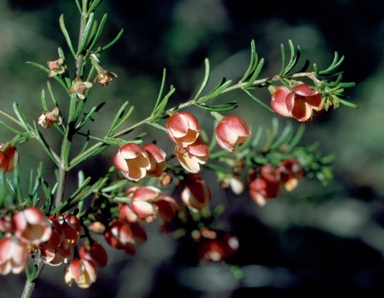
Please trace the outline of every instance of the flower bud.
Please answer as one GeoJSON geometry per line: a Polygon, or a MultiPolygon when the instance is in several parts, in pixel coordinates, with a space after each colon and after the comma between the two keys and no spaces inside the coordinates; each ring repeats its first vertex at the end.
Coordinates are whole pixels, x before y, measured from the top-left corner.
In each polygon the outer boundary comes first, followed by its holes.
{"type": "Polygon", "coordinates": [[[180,112],[171,116],[168,120],[166,125],[168,133],[169,138],[180,147],[185,147],[194,143],[198,137],[200,132],[200,126],[198,121],[195,116],[187,112],[180,112]]]}
{"type": "Polygon", "coordinates": [[[195,212],[201,211],[211,200],[211,193],[210,189],[208,185],[200,176],[196,175],[187,175],[185,182],[183,184],[183,190],[181,194],[181,198],[184,204],[191,210],[195,212]]]}
{"type": "Polygon", "coordinates": [[[250,130],[244,120],[237,116],[227,116],[219,122],[216,128],[216,139],[219,145],[224,149],[228,151],[233,152],[236,145],[241,143],[245,141],[251,134],[250,130]]]}

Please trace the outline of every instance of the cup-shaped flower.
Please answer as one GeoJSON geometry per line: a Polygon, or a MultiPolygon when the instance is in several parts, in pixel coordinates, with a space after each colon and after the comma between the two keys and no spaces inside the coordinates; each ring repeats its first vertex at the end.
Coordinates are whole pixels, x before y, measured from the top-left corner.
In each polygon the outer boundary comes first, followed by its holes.
{"type": "MultiPolygon", "coordinates": [[[[131,204],[131,208],[132,212],[138,216],[139,218],[144,219],[148,222],[155,220],[158,214],[164,221],[169,221],[173,219],[179,209],[178,203],[171,197],[167,195],[163,195],[160,190],[154,187],[148,186],[150,187],[136,187],[130,195],[132,200],[131,204]]],[[[129,212],[125,211],[124,213],[128,218],[132,218],[131,217],[129,212]]]]}
{"type": "Polygon", "coordinates": [[[200,125],[196,117],[191,114],[192,113],[186,112],[178,112],[169,118],[166,124],[167,129],[169,138],[180,147],[185,147],[194,143],[198,137],[200,132],[200,125]]]}
{"type": "Polygon", "coordinates": [[[244,142],[251,134],[251,133],[247,125],[243,119],[237,116],[227,116],[220,121],[216,128],[216,139],[219,145],[224,149],[228,151],[233,152],[236,145],[244,142]]]}
{"type": "Polygon", "coordinates": [[[71,256],[72,248],[69,243],[65,236],[64,230],[62,224],[58,220],[57,216],[52,215],[48,218],[51,224],[52,232],[49,240],[39,245],[41,255],[45,263],[52,266],[57,266],[66,261],[71,256]]]}
{"type": "Polygon", "coordinates": [[[182,185],[183,189],[181,195],[182,202],[193,212],[198,212],[202,210],[211,200],[211,192],[210,188],[206,182],[198,175],[194,174],[195,175],[187,175],[185,180],[182,185]]]}
{"type": "Polygon", "coordinates": [[[80,77],[76,77],[74,80],[73,85],[68,89],[68,93],[71,94],[72,94],[76,93],[79,99],[84,100],[86,91],[92,87],[94,85],[90,82],[83,82],[80,77]]]}
{"type": "Polygon", "coordinates": [[[152,222],[156,218],[158,211],[158,207],[154,204],[157,200],[161,199],[162,195],[159,189],[150,186],[148,187],[137,187],[131,195],[132,200],[131,205],[132,210],[139,218],[144,219],[149,222],[152,222]]]}
{"type": "Polygon", "coordinates": [[[11,145],[8,145],[4,150],[3,148],[5,147],[6,143],[2,143],[1,145],[0,143],[0,172],[1,170],[5,173],[8,172],[12,172],[14,169],[15,163],[18,163],[20,158],[19,157],[17,151],[15,147],[11,145]],[[15,159],[17,155],[17,162],[15,159]]]}
{"type": "Polygon", "coordinates": [[[6,236],[0,240],[0,274],[5,275],[11,272],[17,274],[21,272],[25,269],[28,261],[28,251],[27,247],[24,243],[15,241],[11,236],[6,236]]]}
{"type": "Polygon", "coordinates": [[[272,109],[277,113],[285,117],[292,117],[296,119],[301,122],[307,122],[311,121],[314,112],[319,111],[323,109],[323,100],[319,92],[310,88],[309,84],[300,84],[295,86],[292,91],[285,87],[279,87],[275,89],[272,95],[271,104],[272,109]]]}
{"type": "Polygon", "coordinates": [[[13,215],[12,219],[14,223],[14,233],[15,237],[25,243],[30,244],[37,245],[48,240],[50,238],[52,231],[50,223],[47,218],[38,207],[29,207],[18,212],[13,215]]]}
{"type": "Polygon", "coordinates": [[[60,115],[59,109],[60,108],[56,107],[51,111],[42,111],[42,113],[40,117],[38,119],[38,124],[45,128],[49,128],[52,127],[53,124],[58,124],[59,126],[62,122],[62,118],[60,115]]]}
{"type": "Polygon", "coordinates": [[[163,195],[161,199],[157,200],[154,204],[158,207],[158,215],[165,221],[172,221],[175,217],[177,213],[180,209],[180,207],[176,200],[172,197],[168,195],[163,195]]]}
{"type": "Polygon", "coordinates": [[[149,159],[146,152],[142,148],[142,147],[134,143],[127,143],[120,148],[114,157],[114,162],[116,166],[126,178],[134,181],[138,181],[147,175],[147,170],[151,167],[149,159]]]}
{"type": "Polygon", "coordinates": [[[265,205],[268,199],[274,198],[278,195],[280,191],[279,186],[279,181],[275,180],[271,180],[266,178],[262,176],[255,178],[250,184],[249,187],[249,191],[252,198],[258,205],[263,206],[265,205]]]}
{"type": "Polygon", "coordinates": [[[48,77],[53,77],[59,74],[63,74],[65,71],[64,63],[64,59],[60,57],[56,60],[52,61],[47,61],[47,65],[50,71],[48,74],[48,77]]]}
{"type": "Polygon", "coordinates": [[[146,153],[148,157],[150,165],[150,166],[147,170],[147,175],[155,177],[160,177],[163,172],[163,168],[165,167],[166,161],[165,162],[166,155],[164,151],[157,146],[153,144],[146,144],[142,146],[142,148],[146,153]]]}
{"type": "Polygon", "coordinates": [[[198,173],[200,170],[200,164],[205,164],[209,159],[210,154],[208,148],[202,140],[198,138],[194,143],[184,148],[177,145],[175,147],[174,153],[178,160],[181,166],[186,170],[191,173],[198,173]]]}
{"type": "Polygon", "coordinates": [[[81,226],[81,224],[79,220],[75,215],[71,214],[57,214],[55,216],[58,222],[62,225],[64,236],[69,245],[73,247],[76,246],[80,238],[81,226]]]}
{"type": "Polygon", "coordinates": [[[102,245],[98,242],[94,242],[90,243],[91,242],[87,241],[80,247],[79,252],[79,256],[84,259],[86,259],[92,261],[99,267],[105,267],[107,263],[108,259],[108,256],[106,251],[102,245]]]}
{"type": "Polygon", "coordinates": [[[75,258],[69,263],[65,266],[64,271],[64,280],[67,285],[71,286],[74,282],[81,288],[88,288],[91,284],[95,282],[97,278],[97,272],[96,265],[91,261],[86,259],[80,258],[75,258]]]}
{"type": "Polygon", "coordinates": [[[131,255],[135,255],[137,251],[136,245],[146,241],[147,236],[144,230],[138,223],[130,223],[122,219],[114,219],[107,228],[104,233],[105,238],[107,243],[114,248],[123,250],[127,253],[131,255]]]}

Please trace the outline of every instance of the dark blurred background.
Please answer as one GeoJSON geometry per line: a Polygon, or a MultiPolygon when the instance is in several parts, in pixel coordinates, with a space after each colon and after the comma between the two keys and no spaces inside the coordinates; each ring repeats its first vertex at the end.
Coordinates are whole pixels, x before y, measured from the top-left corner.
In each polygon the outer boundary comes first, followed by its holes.
{"type": "MultiPolygon", "coordinates": [[[[151,105],[157,97],[163,68],[167,68],[167,85],[173,84],[177,89],[172,104],[188,99],[200,84],[204,73],[204,58],[209,58],[212,71],[211,83],[215,85],[221,77],[238,80],[248,65],[250,40],[255,39],[259,55],[268,61],[260,77],[274,76],[280,69],[280,44],[291,40],[302,47],[303,57],[325,68],[332,62],[334,50],[344,56],[344,81],[356,81],[357,87],[347,91],[351,101],[359,105],[359,111],[344,107],[316,118],[308,127],[303,142],[308,145],[319,141],[323,154],[335,154],[334,170],[335,178],[326,188],[316,181],[301,181],[293,193],[285,193],[262,208],[255,205],[247,195],[237,197],[215,188],[214,203],[225,201],[229,207],[221,226],[237,234],[240,240],[240,250],[229,262],[242,268],[243,279],[239,282],[226,265],[213,264],[196,267],[191,262],[193,251],[189,244],[158,233],[159,223],[148,225],[149,241],[140,247],[138,255],[133,258],[120,251],[109,250],[110,259],[108,267],[98,270],[98,282],[86,290],[65,286],[62,274],[63,266],[56,268],[46,266],[33,297],[186,297],[277,297],[305,293],[311,294],[341,292],[364,296],[368,293],[384,293],[384,264],[382,254],[384,250],[384,169],[383,64],[384,2],[371,0],[275,1],[225,0],[155,0],[132,1],[104,0],[97,14],[98,19],[107,11],[109,19],[101,42],[107,43],[124,27],[124,34],[121,40],[104,54],[101,65],[119,75],[106,89],[96,85],[92,105],[105,101],[104,112],[98,115],[100,132],[92,132],[101,135],[120,105],[128,99],[136,108],[131,121],[142,119],[150,112],[151,105]]],[[[12,102],[17,101],[28,116],[37,119],[41,112],[40,93],[46,86],[46,75],[36,68],[26,65],[26,61],[44,62],[57,59],[57,47],[68,51],[57,20],[63,12],[70,32],[76,38],[79,15],[73,0],[9,0],[0,2],[0,71],[1,75],[0,90],[1,109],[12,112],[12,102]]],[[[243,102],[237,113],[246,119],[255,128],[270,125],[272,115],[239,92],[226,97],[243,102]]],[[[16,297],[21,295],[25,275],[1,277],[0,297],[16,297]]],[[[104,173],[112,163],[112,149],[82,168],[86,174],[95,177],[104,173]]],[[[25,167],[35,167],[45,154],[34,141],[20,148],[25,167]]],[[[52,82],[57,98],[67,99],[65,92],[52,82]]],[[[55,145],[55,134],[47,130],[47,139],[55,145]]],[[[261,91],[259,98],[269,102],[268,92],[261,91]]],[[[0,134],[2,141],[12,136],[2,130],[0,134]]],[[[149,142],[156,137],[154,131],[147,136],[149,142]]],[[[45,171],[54,171],[46,164],[45,171]]]]}

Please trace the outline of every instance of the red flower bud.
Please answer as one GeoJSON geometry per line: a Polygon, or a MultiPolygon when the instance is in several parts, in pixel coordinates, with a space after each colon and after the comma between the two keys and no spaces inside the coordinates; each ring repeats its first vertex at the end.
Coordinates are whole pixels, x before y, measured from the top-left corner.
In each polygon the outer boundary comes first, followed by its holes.
{"type": "Polygon", "coordinates": [[[198,121],[195,116],[187,112],[180,112],[171,116],[167,122],[166,126],[167,128],[168,134],[171,140],[181,147],[185,147],[194,143],[198,137],[200,130],[200,126],[198,121]]]}
{"type": "Polygon", "coordinates": [[[251,134],[250,130],[244,120],[237,116],[227,116],[219,122],[216,128],[216,138],[219,145],[224,149],[231,152],[234,151],[236,145],[241,143],[245,141],[251,134]]]}

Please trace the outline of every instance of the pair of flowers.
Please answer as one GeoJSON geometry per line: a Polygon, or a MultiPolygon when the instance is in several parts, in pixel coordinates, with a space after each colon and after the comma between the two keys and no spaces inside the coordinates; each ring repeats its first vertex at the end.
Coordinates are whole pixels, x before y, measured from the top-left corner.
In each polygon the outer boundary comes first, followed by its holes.
{"type": "Polygon", "coordinates": [[[138,181],[147,175],[155,177],[159,177],[161,175],[166,162],[165,159],[166,155],[164,151],[157,146],[153,144],[146,144],[142,146],[134,143],[127,143],[120,148],[114,157],[114,162],[116,166],[126,178],[134,181],[138,181]]]}
{"type": "MultiPolygon", "coordinates": [[[[166,125],[169,138],[176,144],[174,153],[182,167],[191,173],[196,173],[200,171],[200,164],[205,164],[209,158],[209,149],[199,137],[200,131],[200,125],[195,116],[187,112],[178,112],[170,117],[166,125]]],[[[219,145],[224,149],[233,153],[236,145],[245,141],[251,134],[249,129],[244,120],[237,116],[220,117],[221,118],[215,130],[216,134],[216,139],[219,145]]]]}

